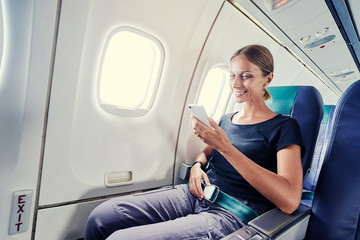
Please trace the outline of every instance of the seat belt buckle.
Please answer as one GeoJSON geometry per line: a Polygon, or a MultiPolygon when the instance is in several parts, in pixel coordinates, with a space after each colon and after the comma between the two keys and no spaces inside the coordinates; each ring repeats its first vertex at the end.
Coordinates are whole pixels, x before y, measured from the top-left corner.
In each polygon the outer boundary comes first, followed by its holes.
{"type": "Polygon", "coordinates": [[[205,186],[203,191],[204,193],[204,198],[212,203],[216,203],[215,202],[219,194],[220,190],[220,188],[218,186],[214,185],[208,185],[206,186],[205,186]]]}

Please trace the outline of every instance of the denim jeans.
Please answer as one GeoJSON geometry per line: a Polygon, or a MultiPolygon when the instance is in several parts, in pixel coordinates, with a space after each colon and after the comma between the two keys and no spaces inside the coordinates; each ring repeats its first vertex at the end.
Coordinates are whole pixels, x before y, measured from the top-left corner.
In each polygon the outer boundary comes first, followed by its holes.
{"type": "Polygon", "coordinates": [[[101,204],[93,211],[89,217],[86,229],[85,236],[85,240],[91,240],[110,239],[108,240],[121,239],[127,240],[136,239],[175,239],[219,239],[235,231],[245,225],[239,218],[221,207],[206,200],[200,201],[191,194],[187,185],[177,185],[177,186],[145,193],[134,195],[124,196],[111,199],[101,204]]]}

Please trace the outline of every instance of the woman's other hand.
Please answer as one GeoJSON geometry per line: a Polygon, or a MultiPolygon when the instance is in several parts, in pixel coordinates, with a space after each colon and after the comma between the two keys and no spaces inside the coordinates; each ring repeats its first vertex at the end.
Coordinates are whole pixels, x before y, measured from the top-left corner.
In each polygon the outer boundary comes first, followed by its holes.
{"type": "Polygon", "coordinates": [[[190,173],[189,184],[189,189],[192,194],[200,200],[204,199],[204,195],[202,187],[202,181],[204,181],[206,185],[210,185],[210,182],[205,172],[201,169],[201,165],[200,163],[196,163],[191,169],[190,173]]]}

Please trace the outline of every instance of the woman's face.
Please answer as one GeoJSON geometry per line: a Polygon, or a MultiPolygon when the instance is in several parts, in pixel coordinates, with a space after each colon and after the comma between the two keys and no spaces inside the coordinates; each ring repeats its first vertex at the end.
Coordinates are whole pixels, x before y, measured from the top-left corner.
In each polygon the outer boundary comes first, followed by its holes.
{"type": "Polygon", "coordinates": [[[248,101],[263,101],[263,91],[264,87],[268,85],[271,80],[269,77],[269,75],[264,77],[262,74],[262,70],[257,66],[249,61],[248,61],[246,57],[242,55],[238,55],[230,61],[230,82],[229,80],[230,87],[237,103],[242,103],[248,101]]]}

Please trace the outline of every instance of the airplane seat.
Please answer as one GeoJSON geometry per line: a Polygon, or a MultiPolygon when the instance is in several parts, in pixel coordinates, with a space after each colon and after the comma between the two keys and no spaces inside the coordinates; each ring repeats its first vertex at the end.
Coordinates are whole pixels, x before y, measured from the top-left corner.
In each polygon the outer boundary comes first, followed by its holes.
{"type": "MultiPolygon", "coordinates": [[[[322,166],[328,141],[328,137],[330,133],[333,116],[335,108],[335,105],[324,105],[324,114],[320,126],[317,140],[316,142],[310,169],[306,173],[304,178],[303,189],[314,192],[315,190],[321,167],[322,166]]],[[[312,202],[311,198],[302,200],[303,203],[311,206],[312,202]]]]}
{"type": "Polygon", "coordinates": [[[302,163],[304,175],[310,167],[320,126],[324,112],[324,107],[321,95],[315,87],[311,86],[275,86],[273,87],[267,87],[272,99],[266,102],[267,106],[276,113],[290,116],[296,119],[300,126],[305,148],[305,154],[302,158],[302,163]]]}
{"type": "Polygon", "coordinates": [[[323,163],[315,190],[314,198],[312,207],[302,204],[299,207],[295,212],[289,215],[282,212],[277,208],[271,210],[249,222],[248,226],[246,226],[224,238],[224,240],[247,239],[272,239],[276,240],[285,239],[301,239],[314,240],[323,239],[336,240],[340,239],[355,240],[360,240],[360,150],[359,146],[360,138],[360,128],[359,124],[360,120],[360,79],[349,87],[340,98],[335,108],[330,127],[330,131],[326,140],[325,155],[323,163]]]}
{"type": "Polygon", "coordinates": [[[325,153],[325,157],[316,188],[314,198],[307,234],[307,239],[360,239],[360,150],[359,146],[360,138],[360,79],[349,87],[341,97],[338,102],[335,109],[329,140],[325,153]]]}

